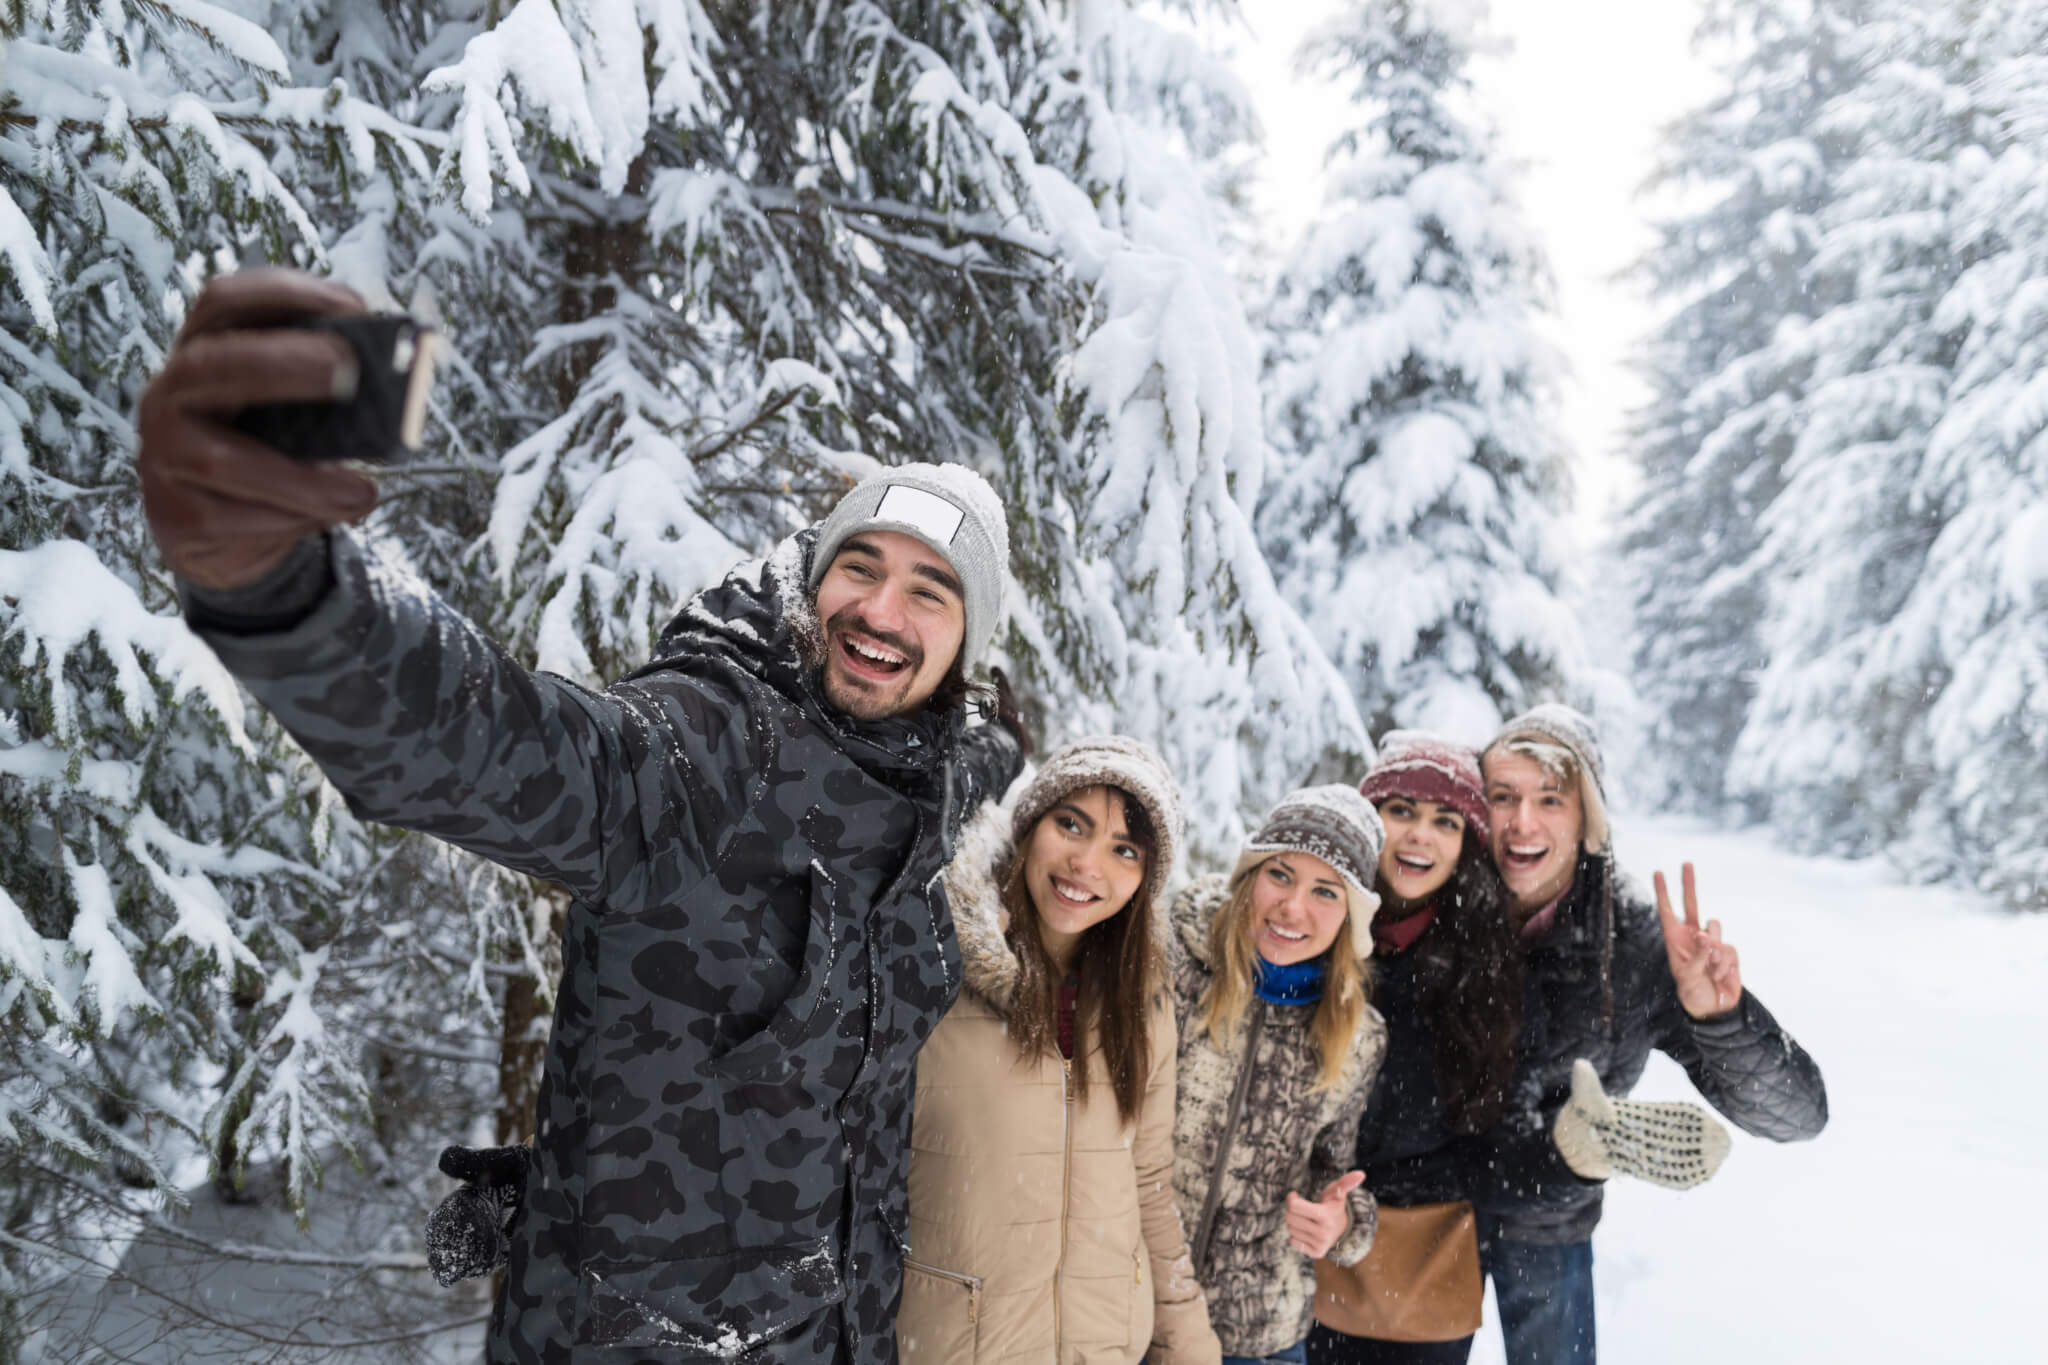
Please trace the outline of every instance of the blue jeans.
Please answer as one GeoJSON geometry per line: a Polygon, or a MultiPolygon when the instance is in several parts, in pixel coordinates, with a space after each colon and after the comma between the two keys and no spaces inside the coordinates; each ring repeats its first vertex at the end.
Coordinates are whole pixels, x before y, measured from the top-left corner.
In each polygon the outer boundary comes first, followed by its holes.
{"type": "Polygon", "coordinates": [[[1478,1219],[1479,1249],[1483,1270],[1493,1279],[1508,1365],[1595,1365],[1595,1316],[1591,1241],[1556,1246],[1510,1241],[1499,1236],[1498,1221],[1481,1214],[1478,1219]]]}
{"type": "Polygon", "coordinates": [[[1306,1365],[1305,1342],[1298,1342],[1264,1357],[1248,1357],[1222,1356],[1222,1365],[1306,1365]]]}

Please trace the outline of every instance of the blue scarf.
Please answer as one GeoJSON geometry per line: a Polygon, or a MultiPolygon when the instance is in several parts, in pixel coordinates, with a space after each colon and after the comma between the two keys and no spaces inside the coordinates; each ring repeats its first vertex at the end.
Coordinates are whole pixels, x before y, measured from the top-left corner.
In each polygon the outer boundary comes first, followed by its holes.
{"type": "Polygon", "coordinates": [[[1321,997],[1326,968],[1326,955],[1294,965],[1275,965],[1260,957],[1256,958],[1257,978],[1254,989],[1259,998],[1272,1004],[1291,1005],[1316,1003],[1321,997]]]}

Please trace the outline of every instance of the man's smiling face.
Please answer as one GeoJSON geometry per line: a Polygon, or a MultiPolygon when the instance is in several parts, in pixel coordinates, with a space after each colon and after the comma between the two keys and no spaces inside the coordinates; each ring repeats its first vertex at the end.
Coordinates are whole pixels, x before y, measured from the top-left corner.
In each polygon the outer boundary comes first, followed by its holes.
{"type": "Polygon", "coordinates": [[[820,680],[828,703],[862,720],[906,714],[923,705],[946,677],[960,653],[965,634],[965,601],[959,578],[946,559],[913,536],[891,531],[868,531],[849,538],[841,546],[817,587],[816,610],[824,630],[825,654],[820,680]]]}
{"type": "Polygon", "coordinates": [[[1576,782],[1562,781],[1528,755],[1497,747],[1482,759],[1491,830],[1491,851],[1511,899],[1518,920],[1528,917],[1556,898],[1572,883],[1584,824],[1584,813],[1576,782]]]}

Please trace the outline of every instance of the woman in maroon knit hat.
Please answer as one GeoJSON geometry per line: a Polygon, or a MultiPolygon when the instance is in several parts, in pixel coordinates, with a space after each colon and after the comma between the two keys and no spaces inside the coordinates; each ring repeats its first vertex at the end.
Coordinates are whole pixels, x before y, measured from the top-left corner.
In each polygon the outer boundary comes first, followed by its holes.
{"type": "MultiPolygon", "coordinates": [[[[1357,1164],[1384,1211],[1467,1199],[1471,1180],[1459,1139],[1488,1129],[1501,1114],[1514,1070],[1521,1015],[1520,960],[1501,879],[1488,850],[1487,808],[1476,753],[1431,733],[1393,730],[1380,740],[1378,761],[1359,786],[1387,830],[1375,886],[1383,904],[1374,922],[1375,1002],[1387,1020],[1388,1050],[1358,1135],[1357,1164]]],[[[1442,1341],[1387,1341],[1352,1335],[1318,1324],[1307,1343],[1311,1365],[1350,1365],[1354,1362],[1461,1362],[1470,1351],[1470,1333],[1442,1341]]],[[[1319,1292],[1317,1315],[1342,1324],[1348,1314],[1319,1292]]]]}

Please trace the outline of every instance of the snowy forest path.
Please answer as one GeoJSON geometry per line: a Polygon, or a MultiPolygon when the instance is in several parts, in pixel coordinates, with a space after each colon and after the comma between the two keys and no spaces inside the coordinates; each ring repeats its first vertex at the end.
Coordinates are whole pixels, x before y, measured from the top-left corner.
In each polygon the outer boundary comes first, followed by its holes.
{"type": "MultiPolygon", "coordinates": [[[[1613,1184],[1595,1244],[1600,1354],[1610,1361],[1713,1365],[1842,1359],[1881,1363],[1951,1360],[1997,1365],[2042,1359],[2034,1304],[2048,1261],[2036,1224],[2048,1201],[2048,1095],[2039,1083],[2048,1028],[2048,917],[2018,917],[1966,892],[1901,885],[1878,863],[1802,857],[1774,848],[1761,832],[1718,832],[1696,822],[1642,818],[1617,822],[1620,865],[1637,880],[1695,862],[1703,916],[1719,917],[1742,956],[1745,981],[1819,1062],[1828,1083],[1831,1124],[1815,1142],[1781,1147],[1735,1132],[1735,1151],[1713,1182],[1683,1194],[1628,1181],[1613,1184]]],[[[1681,1069],[1658,1053],[1634,1093],[1640,1099],[1697,1098],[1681,1069]]],[[[1490,1302],[1473,1365],[1499,1365],[1498,1318],[1490,1302]]]]}

